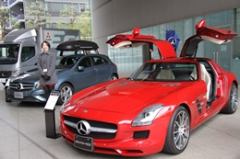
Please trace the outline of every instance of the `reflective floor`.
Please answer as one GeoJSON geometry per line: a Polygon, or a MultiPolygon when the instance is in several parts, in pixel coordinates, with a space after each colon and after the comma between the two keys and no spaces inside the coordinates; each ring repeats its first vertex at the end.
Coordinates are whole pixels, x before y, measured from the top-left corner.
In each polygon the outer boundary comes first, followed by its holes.
{"type": "MultiPolygon", "coordinates": [[[[94,154],[81,151],[74,148],[63,140],[62,138],[54,139],[49,139],[45,137],[45,125],[43,107],[45,105],[30,103],[5,103],[3,90],[0,87],[0,159],[119,159],[124,157],[94,154]]],[[[240,109],[233,115],[226,115],[220,114],[213,118],[205,124],[194,131],[191,135],[190,141],[186,150],[181,154],[176,156],[168,155],[161,153],[146,157],[141,158],[144,159],[240,159],[240,109]]],[[[57,107],[56,116],[57,124],[58,126],[59,107],[57,107]]]]}

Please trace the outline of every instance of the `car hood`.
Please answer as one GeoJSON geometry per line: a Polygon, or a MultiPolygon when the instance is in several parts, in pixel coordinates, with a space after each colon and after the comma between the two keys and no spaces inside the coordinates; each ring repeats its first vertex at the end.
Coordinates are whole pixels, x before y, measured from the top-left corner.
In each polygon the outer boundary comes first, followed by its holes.
{"type": "Polygon", "coordinates": [[[154,82],[138,81],[124,80],[120,80],[106,86],[98,88],[92,91],[81,96],[75,95],[72,102],[75,103],[75,108],[71,111],[77,112],[79,108],[84,108],[97,110],[104,111],[116,112],[121,113],[131,113],[137,111],[137,112],[143,109],[143,107],[149,106],[152,103],[159,101],[169,95],[176,92],[180,89],[189,86],[190,82],[154,82]]]}
{"type": "MultiPolygon", "coordinates": [[[[20,75],[16,77],[12,77],[11,80],[15,82],[19,82],[23,83],[21,82],[28,83],[34,83],[40,79],[40,76],[39,71],[33,71],[35,72],[27,73],[26,73],[22,75],[20,75]]],[[[58,75],[65,72],[66,71],[70,69],[56,69],[56,71],[57,75],[58,75]]]]}
{"type": "Polygon", "coordinates": [[[14,82],[19,82],[23,83],[21,82],[28,83],[33,83],[39,80],[40,76],[39,72],[38,71],[34,71],[36,72],[27,73],[20,75],[16,77],[11,77],[11,81],[14,82]]]}

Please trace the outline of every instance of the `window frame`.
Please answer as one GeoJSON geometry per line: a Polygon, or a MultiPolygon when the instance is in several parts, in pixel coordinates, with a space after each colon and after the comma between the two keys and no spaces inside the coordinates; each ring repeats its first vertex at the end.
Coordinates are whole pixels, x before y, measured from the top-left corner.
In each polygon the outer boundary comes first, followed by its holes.
{"type": "MultiPolygon", "coordinates": [[[[20,55],[21,62],[25,62],[31,59],[36,56],[36,50],[34,46],[23,46],[21,49],[21,57],[20,55]],[[23,53],[24,48],[32,48],[34,52],[33,56],[29,57],[25,59],[23,59],[23,55],[24,51],[23,53]]],[[[31,51],[31,53],[32,53],[32,52],[31,51]]],[[[28,52],[28,54],[29,54],[29,53],[28,52]]]]}

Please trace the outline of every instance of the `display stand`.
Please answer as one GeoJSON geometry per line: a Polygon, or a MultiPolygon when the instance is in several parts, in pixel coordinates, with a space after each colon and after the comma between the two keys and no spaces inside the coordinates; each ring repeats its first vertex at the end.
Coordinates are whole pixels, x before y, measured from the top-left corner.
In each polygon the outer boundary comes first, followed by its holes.
{"type": "Polygon", "coordinates": [[[59,97],[60,92],[58,91],[52,91],[44,108],[45,118],[46,133],[46,137],[49,138],[55,139],[59,137],[60,136],[56,133],[55,118],[55,108],[57,101],[59,97]]]}

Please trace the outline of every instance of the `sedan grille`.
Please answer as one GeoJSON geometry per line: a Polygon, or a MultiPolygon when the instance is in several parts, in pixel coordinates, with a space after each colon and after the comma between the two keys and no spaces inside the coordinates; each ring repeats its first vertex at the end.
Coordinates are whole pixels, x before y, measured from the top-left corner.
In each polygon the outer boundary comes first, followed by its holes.
{"type": "Polygon", "coordinates": [[[88,135],[84,135],[90,137],[91,137],[95,139],[111,139],[115,137],[117,132],[117,125],[115,124],[102,122],[89,120],[82,119],[73,117],[65,116],[64,117],[64,123],[67,128],[72,132],[76,134],[77,134],[81,135],[77,129],[77,125],[79,121],[83,120],[88,122],[90,126],[90,132],[88,135]]]}
{"type": "Polygon", "coordinates": [[[17,90],[32,90],[34,86],[34,84],[32,83],[26,83],[14,82],[10,82],[10,89],[17,90]]]}

